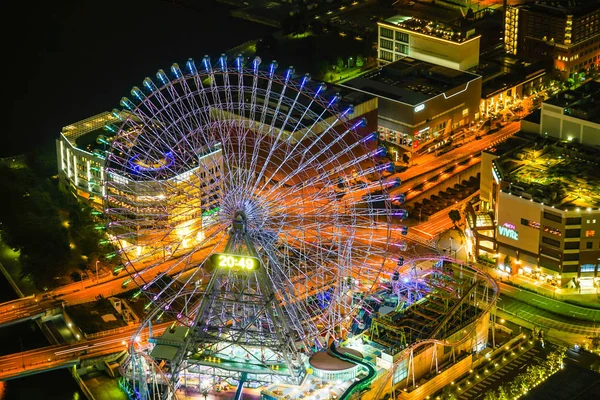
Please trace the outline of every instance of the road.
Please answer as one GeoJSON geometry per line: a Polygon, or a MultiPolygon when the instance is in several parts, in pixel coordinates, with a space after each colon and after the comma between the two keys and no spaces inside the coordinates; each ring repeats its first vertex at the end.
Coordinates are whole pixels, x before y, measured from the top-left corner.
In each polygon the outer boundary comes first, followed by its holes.
{"type": "Polygon", "coordinates": [[[6,326],[26,320],[41,317],[46,311],[47,310],[61,305],[51,298],[42,300],[32,297],[28,297],[20,301],[13,301],[0,305],[0,327],[6,326]]]}
{"type": "Polygon", "coordinates": [[[520,130],[520,122],[511,122],[506,125],[496,132],[492,134],[481,136],[481,140],[473,140],[447,153],[437,157],[433,152],[419,156],[415,156],[412,164],[406,171],[392,175],[390,178],[399,178],[405,183],[427,172],[450,164],[479,153],[494,146],[494,145],[505,140],[516,133],[520,130]]]}
{"type": "MultiPolygon", "coordinates": [[[[37,373],[43,371],[73,364],[83,359],[92,358],[119,352],[125,349],[130,342],[132,336],[137,330],[139,326],[135,325],[113,331],[93,335],[88,339],[72,344],[50,346],[0,357],[0,381],[14,378],[26,373],[37,373]]],[[[173,322],[166,322],[153,326],[153,335],[158,336],[173,322]]],[[[148,332],[144,331],[141,335],[139,343],[143,344],[148,338],[148,332]]]]}
{"type": "Polygon", "coordinates": [[[501,292],[506,296],[520,301],[536,308],[542,309],[547,311],[551,314],[559,314],[568,320],[570,316],[571,318],[592,323],[596,321],[600,322],[600,309],[594,309],[581,307],[554,299],[525,290],[500,282],[501,292]]]}

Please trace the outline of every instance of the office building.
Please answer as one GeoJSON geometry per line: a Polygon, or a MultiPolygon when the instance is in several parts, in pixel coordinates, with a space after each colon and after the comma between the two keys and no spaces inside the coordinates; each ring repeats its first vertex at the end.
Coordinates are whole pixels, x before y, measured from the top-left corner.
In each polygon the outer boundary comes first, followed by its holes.
{"type": "Polygon", "coordinates": [[[476,34],[474,28],[465,31],[447,24],[404,16],[396,16],[378,23],[378,59],[383,63],[393,62],[404,57],[409,57],[449,68],[465,71],[479,65],[480,35],[476,34]]]}
{"type": "Polygon", "coordinates": [[[497,266],[509,275],[521,273],[560,286],[594,287],[600,267],[600,167],[598,149],[560,142],[550,138],[541,139],[536,135],[519,134],[494,150],[482,153],[480,197],[481,201],[479,211],[467,210],[468,235],[474,239],[475,255],[492,260],[497,266]]]}
{"type": "Polygon", "coordinates": [[[419,142],[433,138],[463,126],[468,126],[480,118],[479,110],[481,95],[481,77],[478,75],[428,63],[407,57],[403,57],[374,71],[345,82],[343,86],[378,97],[378,122],[381,139],[393,145],[418,148],[419,142]]]}
{"type": "Polygon", "coordinates": [[[531,61],[547,60],[552,62],[552,68],[555,74],[560,76],[565,80],[581,72],[589,72],[590,68],[597,70],[600,60],[600,2],[584,0],[541,0],[534,3],[515,6],[508,6],[505,15],[505,50],[509,53],[531,61]]]}

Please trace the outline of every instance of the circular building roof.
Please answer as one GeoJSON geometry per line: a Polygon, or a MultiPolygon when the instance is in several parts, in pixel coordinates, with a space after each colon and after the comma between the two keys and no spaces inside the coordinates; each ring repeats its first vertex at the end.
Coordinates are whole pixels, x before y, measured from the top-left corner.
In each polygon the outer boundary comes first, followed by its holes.
{"type": "MultiPolygon", "coordinates": [[[[310,357],[309,362],[312,367],[320,370],[335,371],[341,371],[349,369],[356,367],[356,364],[339,359],[331,355],[327,352],[323,351],[324,352],[318,352],[314,354],[310,357]]],[[[338,351],[343,354],[347,352],[361,358],[363,357],[361,353],[357,350],[346,348],[338,348],[338,351]]]]}

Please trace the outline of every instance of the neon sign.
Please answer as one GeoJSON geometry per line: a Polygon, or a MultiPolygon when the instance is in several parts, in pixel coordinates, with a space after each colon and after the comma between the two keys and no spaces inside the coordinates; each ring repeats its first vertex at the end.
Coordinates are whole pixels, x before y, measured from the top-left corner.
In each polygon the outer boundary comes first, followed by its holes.
{"type": "Polygon", "coordinates": [[[514,224],[506,222],[501,226],[498,227],[499,234],[508,238],[518,241],[518,232],[516,231],[516,227],[514,224]]]}
{"type": "Polygon", "coordinates": [[[423,110],[424,110],[425,106],[425,104],[421,104],[419,105],[414,108],[414,112],[419,112],[423,110]]]}

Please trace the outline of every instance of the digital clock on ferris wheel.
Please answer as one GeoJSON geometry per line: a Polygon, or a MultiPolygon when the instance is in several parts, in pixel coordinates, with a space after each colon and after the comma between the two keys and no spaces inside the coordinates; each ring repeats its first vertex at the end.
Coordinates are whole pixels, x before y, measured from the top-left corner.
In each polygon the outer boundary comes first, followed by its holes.
{"type": "Polygon", "coordinates": [[[211,255],[210,260],[215,267],[220,268],[237,269],[250,271],[255,270],[259,267],[260,261],[255,257],[245,255],[233,254],[219,253],[211,255]]]}

